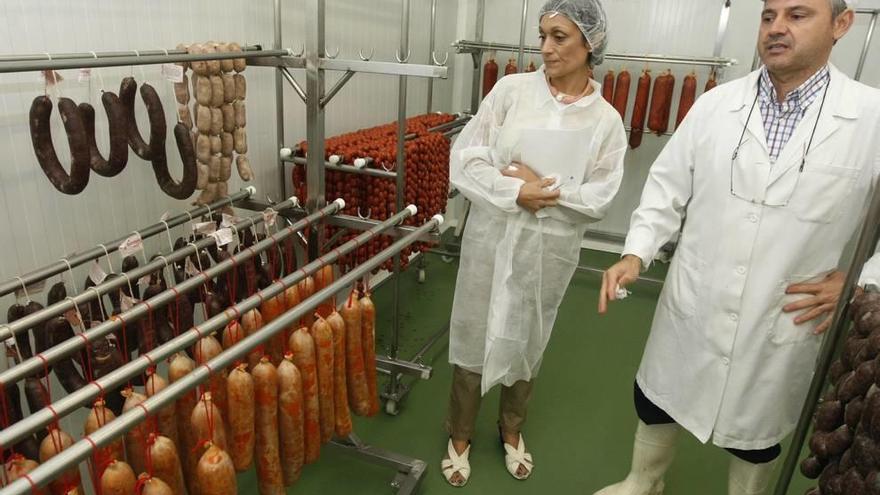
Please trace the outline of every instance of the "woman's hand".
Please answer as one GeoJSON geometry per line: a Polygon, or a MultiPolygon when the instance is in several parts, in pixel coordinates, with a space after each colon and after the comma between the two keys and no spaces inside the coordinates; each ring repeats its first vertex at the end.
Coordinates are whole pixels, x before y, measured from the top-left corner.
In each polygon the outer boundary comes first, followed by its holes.
{"type": "Polygon", "coordinates": [[[517,204],[533,213],[535,213],[542,208],[556,206],[560,195],[560,190],[551,191],[544,189],[555,183],[555,179],[540,179],[536,181],[526,182],[521,188],[517,200],[517,204]]]}
{"type": "Polygon", "coordinates": [[[538,177],[527,165],[515,161],[508,167],[506,167],[501,170],[502,175],[510,177],[518,178],[526,182],[536,182],[541,180],[541,177],[538,177]]]}

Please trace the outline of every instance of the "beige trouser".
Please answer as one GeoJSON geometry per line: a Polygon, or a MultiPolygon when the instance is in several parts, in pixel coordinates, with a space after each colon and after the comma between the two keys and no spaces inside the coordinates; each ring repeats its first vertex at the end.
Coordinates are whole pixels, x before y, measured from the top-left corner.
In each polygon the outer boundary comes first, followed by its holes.
{"type": "MultiPolygon", "coordinates": [[[[472,438],[481,401],[481,375],[466,370],[454,365],[453,376],[448,413],[445,426],[452,438],[457,441],[466,441],[472,438]]],[[[498,421],[504,432],[509,433],[519,433],[526,419],[528,403],[531,397],[532,389],[532,382],[518,381],[511,387],[502,386],[498,421]]]]}

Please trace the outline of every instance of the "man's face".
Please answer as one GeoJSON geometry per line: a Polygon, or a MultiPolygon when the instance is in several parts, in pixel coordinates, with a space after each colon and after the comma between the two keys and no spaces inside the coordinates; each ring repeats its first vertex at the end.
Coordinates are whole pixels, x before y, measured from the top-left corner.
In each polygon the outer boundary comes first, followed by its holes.
{"type": "Polygon", "coordinates": [[[830,0],[766,0],[761,20],[758,44],[758,49],[761,60],[772,73],[787,73],[800,71],[820,65],[826,61],[836,40],[844,35],[849,26],[842,17],[851,17],[851,13],[840,15],[837,19],[833,18],[830,0]]]}

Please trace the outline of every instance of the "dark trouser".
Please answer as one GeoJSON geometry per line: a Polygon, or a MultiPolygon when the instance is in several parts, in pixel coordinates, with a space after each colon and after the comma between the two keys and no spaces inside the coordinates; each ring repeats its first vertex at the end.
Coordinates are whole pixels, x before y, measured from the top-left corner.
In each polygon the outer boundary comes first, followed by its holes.
{"type": "MultiPolygon", "coordinates": [[[[472,438],[481,401],[481,384],[482,376],[454,365],[454,367],[448,414],[446,421],[446,429],[455,441],[466,441],[472,438]]],[[[505,433],[519,433],[526,419],[528,403],[531,397],[532,383],[520,380],[510,387],[502,386],[498,423],[505,433]]]]}
{"type": "MultiPolygon", "coordinates": [[[[636,412],[641,421],[648,425],[669,424],[676,422],[668,414],[648,399],[643,392],[637,383],[634,383],[634,400],[636,412]]],[[[761,464],[769,462],[777,458],[781,453],[781,447],[779,443],[766,449],[758,450],[741,450],[729,448],[725,449],[733,455],[747,462],[754,464],[761,464]]]]}

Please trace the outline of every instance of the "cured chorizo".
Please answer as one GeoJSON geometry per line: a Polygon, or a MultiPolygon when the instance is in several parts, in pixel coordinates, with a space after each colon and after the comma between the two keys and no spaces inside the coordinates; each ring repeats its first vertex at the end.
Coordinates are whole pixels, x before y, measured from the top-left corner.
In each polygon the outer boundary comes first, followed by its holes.
{"type": "Polygon", "coordinates": [[[631,131],[629,143],[632,149],[638,148],[641,144],[647,112],[651,85],[651,78],[650,71],[644,70],[638,82],[631,123],[631,131]]]}
{"type": "MultiPolygon", "coordinates": [[[[316,283],[314,279],[311,275],[302,280],[298,283],[300,300],[305,300],[312,296],[315,292],[316,283]]],[[[302,318],[301,325],[310,328],[314,321],[314,315],[311,313],[302,318]]]]}
{"type": "MultiPolygon", "coordinates": [[[[142,472],[146,470],[146,462],[145,458],[146,446],[146,442],[149,431],[149,427],[146,422],[142,422],[128,431],[125,435],[126,459],[129,464],[135,472],[142,472]]],[[[135,391],[131,388],[127,388],[122,391],[122,396],[126,399],[123,408],[123,413],[131,410],[137,407],[146,400],[145,396],[135,391]]]]}
{"type": "Polygon", "coordinates": [[[656,134],[661,135],[667,131],[669,119],[669,109],[671,105],[671,98],[674,81],[673,77],[669,73],[659,76],[654,82],[653,91],[648,122],[648,128],[656,134]]]}
{"type": "Polygon", "coordinates": [[[482,96],[485,98],[492,89],[497,81],[499,68],[495,60],[493,55],[490,54],[489,58],[484,66],[483,71],[482,96]]]}
{"type": "Polygon", "coordinates": [[[284,485],[290,487],[299,479],[304,461],[304,420],[302,378],[298,368],[294,365],[292,353],[287,353],[277,369],[278,375],[279,397],[279,425],[280,453],[284,485]]]}
{"type": "Polygon", "coordinates": [[[151,434],[148,438],[148,446],[151,458],[153,476],[157,477],[169,485],[174,495],[186,495],[186,488],[184,484],[184,480],[182,468],[182,463],[175,443],[166,436],[151,434]]]}
{"type": "MultiPolygon", "coordinates": [[[[25,457],[20,454],[15,454],[5,463],[6,480],[9,484],[17,480],[23,478],[37,467],[39,464],[35,461],[25,457]]],[[[50,493],[46,490],[37,488],[32,488],[31,495],[47,495],[50,493]]]]}
{"type": "Polygon", "coordinates": [[[625,119],[631,82],[631,78],[630,74],[627,70],[623,70],[617,75],[616,86],[614,92],[613,105],[620,115],[622,120],[625,119]]]}
{"type": "Polygon", "coordinates": [[[246,371],[246,364],[241,364],[231,371],[227,381],[227,394],[229,405],[229,416],[228,420],[230,435],[229,441],[232,460],[236,471],[240,472],[245,471],[252,466],[255,442],[255,394],[253,377],[246,371]]]}
{"type": "Polygon", "coordinates": [[[255,447],[256,465],[259,491],[261,495],[284,494],[284,487],[280,456],[278,410],[278,376],[276,367],[264,356],[260,362],[252,371],[255,395],[255,432],[256,436],[255,447]]]}
{"type": "MultiPolygon", "coordinates": [[[[44,463],[73,444],[73,439],[66,433],[54,426],[48,427],[48,434],[43,440],[40,446],[40,463],[44,463]]],[[[78,489],[82,494],[81,480],[78,468],[75,466],[69,469],[53,480],[49,485],[49,491],[54,495],[66,494],[70,489],[78,489]]]]}
{"type": "MultiPolygon", "coordinates": [[[[285,310],[285,293],[282,292],[276,296],[264,300],[260,308],[260,312],[264,323],[269,323],[282,314],[285,310]]],[[[271,338],[269,347],[265,354],[270,356],[273,364],[280,363],[285,349],[283,340],[285,332],[279,332],[271,338]]]]}
{"type": "Polygon", "coordinates": [[[173,490],[168,484],[158,477],[153,477],[146,473],[142,473],[138,479],[138,485],[142,486],[139,495],[173,495],[173,490]]]}
{"type": "Polygon", "coordinates": [[[109,158],[105,160],[97,146],[95,127],[95,110],[89,103],[80,103],[78,107],[82,118],[89,149],[91,169],[100,175],[106,177],[112,177],[119,174],[125,168],[128,158],[128,146],[126,128],[125,111],[117,95],[111,92],[104,92],[101,99],[108,119],[109,139],[110,145],[109,158]]]}
{"type": "MultiPolygon", "coordinates": [[[[99,399],[95,401],[86,418],[84,426],[84,435],[88,436],[115,419],[116,415],[106,407],[104,399],[99,399]]],[[[122,439],[121,437],[106,447],[101,448],[101,452],[97,453],[97,458],[109,460],[124,460],[125,456],[122,439]]]]}
{"type": "MultiPolygon", "coordinates": [[[[191,413],[190,423],[195,436],[199,442],[207,442],[212,443],[225,451],[228,445],[225,432],[224,419],[219,408],[215,405],[210,392],[205,392],[191,413]]],[[[198,457],[204,452],[205,446],[197,450],[198,457]]]]}
{"type": "Polygon", "coordinates": [[[602,94],[604,99],[610,104],[612,104],[614,99],[614,88],[615,76],[613,71],[609,70],[605,75],[603,82],[602,89],[602,94]]]}
{"type": "Polygon", "coordinates": [[[128,464],[121,460],[112,460],[104,470],[100,477],[100,490],[97,492],[103,495],[130,495],[134,494],[137,481],[134,471],[128,464]]]}
{"type": "Polygon", "coordinates": [[[305,464],[311,464],[319,459],[321,439],[320,406],[318,400],[318,381],[316,355],[314,340],[306,327],[302,327],[290,336],[289,347],[293,356],[293,361],[300,372],[302,380],[304,412],[304,430],[305,464]]]}
{"type": "MultiPolygon", "coordinates": [[[[225,418],[228,413],[226,393],[227,392],[226,377],[226,369],[215,370],[208,382],[208,388],[215,404],[219,409],[225,418]]],[[[194,357],[197,365],[201,365],[209,361],[221,353],[223,349],[220,344],[213,336],[206,336],[198,341],[194,350],[194,357]]],[[[215,442],[222,448],[226,449],[226,442],[221,443],[215,442]]]]}
{"type": "Polygon", "coordinates": [[[696,76],[693,72],[684,78],[682,87],[675,127],[677,129],[694,103],[696,96],[696,76]]]}
{"type": "Polygon", "coordinates": [[[710,74],[704,89],[704,92],[707,92],[716,87],[717,85],[716,75],[714,71],[710,73],[710,74]]]}
{"type": "MultiPolygon", "coordinates": [[[[198,398],[194,389],[182,394],[175,403],[175,411],[178,430],[178,437],[181,443],[182,465],[189,492],[195,495],[195,476],[198,459],[195,455],[195,451],[198,440],[191,425],[191,415],[198,402],[198,398]]],[[[184,351],[174,354],[169,364],[168,371],[169,381],[173,383],[195,370],[196,363],[184,351]]]]}
{"type": "Polygon", "coordinates": [[[365,293],[360,299],[362,335],[362,342],[364,357],[364,362],[369,404],[368,412],[367,416],[375,416],[380,411],[377,378],[376,357],[375,348],[375,336],[376,310],[369,293],[365,293]]]}
{"type": "MultiPolygon", "coordinates": [[[[244,314],[242,317],[242,326],[247,336],[251,335],[261,328],[263,325],[263,320],[261,312],[256,309],[252,309],[244,314]]],[[[252,369],[257,365],[263,356],[263,352],[259,349],[255,349],[248,353],[248,360],[249,368],[252,369]]]]}
{"type": "Polygon", "coordinates": [[[232,460],[225,450],[221,449],[214,445],[209,445],[208,449],[200,458],[197,469],[197,481],[201,495],[238,495],[237,480],[232,460]]]}
{"type": "Polygon", "coordinates": [[[90,156],[85,127],[81,114],[73,101],[67,98],[60,98],[58,105],[68,139],[71,157],[70,174],[65,171],[58,158],[52,139],[49,119],[53,106],[51,100],[46,96],[38,96],[32,102],[29,117],[31,139],[38,162],[44,173],[55,188],[65,194],[74,195],[83,191],[88,183],[90,175],[90,156]]]}
{"type": "Polygon", "coordinates": [[[346,362],[345,323],[338,311],[333,311],[326,319],[332,330],[333,335],[334,371],[333,375],[334,395],[335,433],[338,438],[346,438],[352,431],[352,423],[349,408],[346,381],[346,362]]]}
{"type": "Polygon", "coordinates": [[[518,70],[516,62],[514,58],[510,58],[507,65],[505,67],[504,75],[508,75],[515,74],[519,71],[518,70]]]}
{"type": "Polygon", "coordinates": [[[352,292],[340,312],[345,323],[346,333],[346,361],[347,389],[349,397],[349,403],[354,413],[361,416],[369,415],[369,401],[363,350],[361,310],[359,301],[352,292]]]}
{"type": "Polygon", "coordinates": [[[333,436],[335,429],[335,419],[333,377],[334,370],[333,359],[333,332],[326,320],[318,316],[311,329],[311,333],[316,350],[318,385],[318,401],[320,409],[321,439],[322,443],[328,442],[333,436]]]}
{"type": "MultiPolygon", "coordinates": [[[[179,433],[177,423],[176,412],[173,404],[157,411],[156,415],[158,422],[158,431],[163,435],[171,440],[175,445],[179,444],[179,433]]],[[[152,373],[148,372],[148,377],[145,386],[145,391],[148,398],[160,392],[167,387],[168,382],[160,375],[154,371],[152,373]]]]}
{"type": "Polygon", "coordinates": [[[155,89],[147,83],[143,83],[140,88],[140,94],[146,108],[150,126],[150,135],[149,142],[145,141],[139,132],[135,116],[134,101],[137,84],[133,78],[127,76],[121,83],[119,94],[119,99],[124,111],[129,145],[136,155],[145,160],[150,160],[164,154],[165,138],[167,130],[167,126],[161,101],[155,89]]]}

